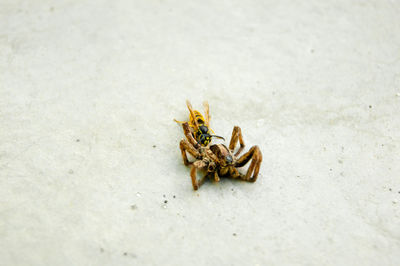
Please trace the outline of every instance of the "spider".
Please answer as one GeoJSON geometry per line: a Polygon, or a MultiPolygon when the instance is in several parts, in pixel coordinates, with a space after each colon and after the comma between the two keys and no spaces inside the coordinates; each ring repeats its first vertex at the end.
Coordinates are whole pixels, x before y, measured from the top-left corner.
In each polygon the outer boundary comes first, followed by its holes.
{"type": "Polygon", "coordinates": [[[205,117],[203,117],[201,113],[197,110],[193,110],[191,103],[186,99],[186,104],[189,111],[189,122],[177,121],[175,118],[174,121],[183,125],[184,133],[189,142],[196,148],[199,148],[199,146],[205,146],[209,145],[213,137],[224,139],[224,138],[216,135],[212,135],[211,132],[214,133],[209,127],[210,116],[209,113],[209,105],[206,100],[203,104],[205,112],[205,117]]]}
{"type": "Polygon", "coordinates": [[[209,146],[196,148],[186,139],[181,140],[180,145],[183,161],[186,166],[191,165],[191,169],[190,174],[194,191],[197,190],[204,182],[207,177],[213,178],[215,182],[219,182],[221,177],[225,176],[250,182],[256,182],[262,160],[262,154],[258,146],[252,146],[248,152],[238,158],[237,156],[241,153],[245,146],[240,127],[235,126],[233,130],[229,146],[229,148],[222,144],[216,144],[209,146]],[[251,159],[251,163],[245,175],[240,173],[237,168],[246,165],[251,159]],[[207,172],[198,182],[197,178],[197,170],[206,170],[207,172]],[[190,163],[187,157],[187,152],[195,158],[196,158],[196,161],[190,163]],[[240,142],[240,147],[234,155],[233,152],[238,141],[240,142]]]}

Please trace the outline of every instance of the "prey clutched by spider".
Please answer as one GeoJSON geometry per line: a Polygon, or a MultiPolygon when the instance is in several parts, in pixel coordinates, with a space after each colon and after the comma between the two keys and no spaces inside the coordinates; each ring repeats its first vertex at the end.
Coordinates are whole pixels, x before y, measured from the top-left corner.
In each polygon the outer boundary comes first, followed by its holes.
{"type": "MultiPolygon", "coordinates": [[[[239,179],[250,182],[256,182],[262,160],[262,154],[258,146],[251,147],[249,151],[242,156],[238,157],[245,147],[240,127],[235,126],[233,130],[229,146],[229,148],[223,144],[198,143],[197,141],[196,135],[192,133],[191,127],[188,122],[182,124],[185,133],[186,139],[181,140],[180,145],[181,152],[184,164],[191,167],[190,175],[192,181],[193,189],[196,190],[202,185],[207,178],[211,178],[216,182],[220,182],[220,177],[228,177],[236,179],[239,179]],[[243,167],[251,161],[250,165],[247,170],[246,174],[240,173],[237,168],[243,167]],[[207,173],[199,180],[197,178],[197,170],[202,170],[207,173]],[[188,153],[196,159],[193,163],[189,161],[187,154],[188,153]],[[238,140],[240,144],[238,151],[234,153],[238,140]]],[[[206,117],[209,118],[207,110],[206,112],[206,117]]]]}
{"type": "Polygon", "coordinates": [[[211,134],[214,133],[210,128],[209,123],[210,123],[209,106],[207,101],[203,102],[205,113],[205,117],[198,111],[193,109],[191,103],[186,99],[186,104],[189,111],[189,122],[184,122],[174,119],[174,121],[182,125],[185,135],[189,142],[196,148],[200,146],[207,146],[211,141],[213,137],[223,139],[225,138],[211,134]]]}

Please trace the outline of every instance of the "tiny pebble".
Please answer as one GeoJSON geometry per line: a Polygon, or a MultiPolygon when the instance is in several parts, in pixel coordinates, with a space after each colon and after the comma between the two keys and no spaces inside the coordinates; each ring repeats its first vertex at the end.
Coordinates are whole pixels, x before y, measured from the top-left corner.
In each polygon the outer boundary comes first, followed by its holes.
{"type": "Polygon", "coordinates": [[[165,199],[164,203],[168,203],[167,199],[166,201],[165,199]]]}

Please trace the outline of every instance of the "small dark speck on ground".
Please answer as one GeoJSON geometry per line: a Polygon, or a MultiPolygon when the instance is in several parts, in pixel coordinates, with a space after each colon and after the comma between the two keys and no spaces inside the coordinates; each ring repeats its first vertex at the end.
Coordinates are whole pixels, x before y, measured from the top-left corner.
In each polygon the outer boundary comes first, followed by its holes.
{"type": "Polygon", "coordinates": [[[389,191],[392,191],[391,187],[390,189],[389,187],[389,191]]]}
{"type": "Polygon", "coordinates": [[[100,248],[100,252],[103,253],[104,251],[104,249],[102,248],[100,248]]]}
{"type": "Polygon", "coordinates": [[[176,198],[175,194],[174,196],[173,194],[173,198],[176,198]]]}
{"type": "Polygon", "coordinates": [[[167,199],[166,201],[165,199],[164,203],[168,203],[167,199]]]}
{"type": "Polygon", "coordinates": [[[133,253],[124,252],[123,255],[124,256],[128,256],[133,258],[137,258],[137,255],[133,253]]]}
{"type": "Polygon", "coordinates": [[[135,205],[131,205],[131,209],[134,210],[138,209],[136,208],[138,207],[134,204],[135,205]]]}
{"type": "Polygon", "coordinates": [[[332,168],[330,168],[330,171],[332,171],[332,168]]]}
{"type": "Polygon", "coordinates": [[[237,236],[237,234],[235,233],[233,233],[233,236],[237,236]]]}
{"type": "Polygon", "coordinates": [[[156,145],[153,145],[153,148],[156,148],[156,145]]]}
{"type": "Polygon", "coordinates": [[[165,198],[166,196],[164,193],[163,197],[165,198]]]}
{"type": "Polygon", "coordinates": [[[80,139],[76,139],[76,142],[80,142],[80,139]]]}
{"type": "Polygon", "coordinates": [[[338,163],[342,164],[344,162],[342,160],[338,160],[338,163]]]}

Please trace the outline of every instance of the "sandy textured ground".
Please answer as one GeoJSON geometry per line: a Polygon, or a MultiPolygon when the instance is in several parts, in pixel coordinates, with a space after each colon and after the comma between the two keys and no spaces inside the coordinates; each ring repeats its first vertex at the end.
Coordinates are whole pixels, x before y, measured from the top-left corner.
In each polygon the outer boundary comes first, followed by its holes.
{"type": "Polygon", "coordinates": [[[0,0],[0,260],[2,265],[400,265],[400,1],[394,1],[122,1],[32,1],[0,0]],[[247,147],[258,144],[264,156],[259,180],[253,184],[225,179],[218,183],[207,182],[197,193],[192,190],[188,168],[182,164],[178,144],[183,135],[181,129],[171,119],[187,119],[185,99],[190,99],[197,109],[205,99],[210,102],[213,130],[228,138],[234,125],[241,126],[247,147]]]}

